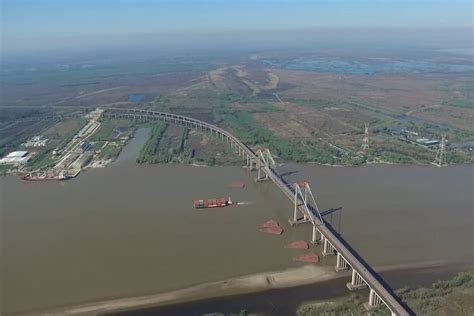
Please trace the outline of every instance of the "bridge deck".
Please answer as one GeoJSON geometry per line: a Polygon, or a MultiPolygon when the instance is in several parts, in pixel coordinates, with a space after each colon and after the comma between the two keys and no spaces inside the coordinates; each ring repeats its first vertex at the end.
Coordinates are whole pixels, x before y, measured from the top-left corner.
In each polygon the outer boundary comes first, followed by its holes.
{"type": "MultiPolygon", "coordinates": [[[[327,223],[322,221],[313,213],[300,206],[300,210],[306,214],[310,220],[325,237],[337,251],[341,254],[351,267],[359,273],[364,281],[373,289],[386,305],[395,313],[399,315],[411,315],[412,312],[405,308],[387,284],[383,280],[340,235],[327,223]]],[[[196,127],[205,128],[223,135],[240,147],[253,161],[260,161],[255,152],[230,133],[212,124],[185,116],[162,112],[128,109],[112,108],[103,113],[106,115],[110,112],[116,113],[120,116],[149,117],[157,119],[185,124],[190,124],[196,127]]],[[[295,194],[292,188],[275,172],[266,165],[264,171],[280,190],[294,203],[295,194]]]]}

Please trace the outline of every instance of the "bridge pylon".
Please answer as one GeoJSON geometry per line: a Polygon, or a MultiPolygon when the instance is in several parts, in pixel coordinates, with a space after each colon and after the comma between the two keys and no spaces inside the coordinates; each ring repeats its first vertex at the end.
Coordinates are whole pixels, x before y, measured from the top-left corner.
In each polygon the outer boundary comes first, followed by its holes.
{"type": "Polygon", "coordinates": [[[272,155],[269,149],[265,148],[266,149],[258,149],[256,153],[258,159],[256,163],[257,172],[257,176],[256,180],[257,182],[270,180],[269,176],[265,170],[266,169],[275,170],[276,166],[276,164],[272,155]]]}
{"type": "Polygon", "coordinates": [[[291,226],[310,222],[313,226],[312,239],[311,241],[313,244],[323,240],[324,237],[321,233],[316,227],[320,225],[324,225],[324,221],[317,205],[316,200],[313,194],[308,182],[302,182],[293,184],[294,192],[294,209],[293,218],[288,220],[291,226]],[[298,218],[299,213],[303,216],[298,218]],[[318,231],[320,237],[318,240],[318,231]]]}

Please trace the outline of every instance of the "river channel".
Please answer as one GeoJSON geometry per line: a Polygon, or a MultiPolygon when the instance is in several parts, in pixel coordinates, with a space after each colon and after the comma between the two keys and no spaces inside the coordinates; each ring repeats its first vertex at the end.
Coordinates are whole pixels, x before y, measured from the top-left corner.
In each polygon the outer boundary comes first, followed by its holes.
{"type": "MultiPolygon", "coordinates": [[[[240,167],[199,167],[179,165],[138,166],[133,162],[147,136],[147,130],[140,129],[116,162],[106,168],[85,171],[72,181],[27,183],[14,176],[0,177],[1,194],[0,225],[1,232],[2,304],[6,314],[45,309],[68,304],[162,292],[210,281],[248,274],[301,266],[292,260],[295,253],[283,247],[291,241],[311,238],[309,226],[290,228],[287,221],[291,215],[293,206],[271,183],[254,183],[252,174],[240,167]],[[218,209],[197,210],[192,207],[194,199],[228,197],[246,204],[218,209]],[[267,219],[277,219],[284,228],[282,236],[265,235],[256,228],[267,219]],[[246,188],[232,188],[231,183],[243,180],[246,188]]],[[[308,180],[321,210],[342,207],[332,218],[333,224],[370,264],[378,266],[416,263],[439,259],[448,263],[473,262],[473,165],[461,165],[444,168],[417,166],[371,165],[353,168],[335,168],[306,164],[285,164],[277,167],[291,181],[308,180]]]]}

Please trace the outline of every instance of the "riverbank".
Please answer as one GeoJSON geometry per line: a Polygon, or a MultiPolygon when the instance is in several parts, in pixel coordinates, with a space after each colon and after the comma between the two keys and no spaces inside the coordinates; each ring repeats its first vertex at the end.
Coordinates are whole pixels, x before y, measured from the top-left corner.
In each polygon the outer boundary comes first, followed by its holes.
{"type": "MultiPolygon", "coordinates": [[[[108,300],[65,307],[42,312],[29,313],[25,315],[94,315],[108,313],[133,313],[140,311],[148,311],[172,307],[179,310],[179,306],[213,300],[238,298],[243,295],[251,295],[277,289],[289,289],[304,286],[316,286],[323,283],[322,288],[337,285],[337,289],[327,292],[332,293],[333,297],[339,297],[348,293],[342,284],[348,281],[349,272],[337,273],[329,266],[304,265],[305,266],[277,271],[261,273],[232,278],[215,282],[209,282],[177,290],[157,294],[108,300]]],[[[439,275],[441,276],[454,274],[460,271],[472,269],[474,264],[468,263],[449,264],[442,261],[431,261],[411,264],[375,267],[381,275],[406,272],[410,275],[420,271],[431,272],[433,276],[439,275]]],[[[422,278],[419,287],[427,284],[426,278],[422,278]]],[[[319,296],[317,290],[311,300],[318,300],[319,296]]],[[[322,296],[321,300],[329,297],[322,296]]],[[[397,283],[397,287],[402,286],[397,283]]],[[[413,284],[409,282],[405,284],[413,284]]]]}
{"type": "Polygon", "coordinates": [[[305,265],[301,267],[288,269],[280,271],[267,272],[232,278],[215,282],[208,282],[193,286],[177,290],[157,294],[127,298],[107,300],[98,302],[63,308],[55,311],[45,312],[42,315],[93,315],[105,313],[109,313],[154,306],[159,306],[182,303],[205,299],[215,297],[219,297],[263,291],[274,288],[282,288],[314,283],[336,278],[339,276],[330,267],[326,266],[305,265]]]}
{"type": "MultiPolygon", "coordinates": [[[[469,271],[460,273],[454,277],[447,280],[439,280],[428,286],[416,288],[407,287],[397,290],[398,294],[403,301],[410,306],[415,313],[420,316],[468,315],[474,315],[474,306],[472,303],[474,300],[474,271],[469,271]]],[[[343,298],[324,301],[303,303],[298,309],[296,313],[299,316],[315,316],[324,314],[345,315],[363,315],[366,311],[365,307],[366,299],[354,293],[343,298]]],[[[389,311],[384,306],[380,306],[373,314],[380,315],[390,315],[389,311]]]]}

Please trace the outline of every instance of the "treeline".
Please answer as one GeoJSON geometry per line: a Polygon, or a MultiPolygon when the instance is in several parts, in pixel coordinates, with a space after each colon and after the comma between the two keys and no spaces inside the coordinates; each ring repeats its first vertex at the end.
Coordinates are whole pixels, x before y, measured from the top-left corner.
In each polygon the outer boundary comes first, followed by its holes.
{"type": "Polygon", "coordinates": [[[168,139],[169,143],[157,153],[156,163],[178,163],[189,164],[193,162],[194,150],[185,146],[189,133],[189,128],[183,128],[179,142],[174,141],[170,138],[168,139]]]}
{"type": "Polygon", "coordinates": [[[137,163],[156,163],[160,162],[158,155],[159,144],[168,126],[168,123],[157,122],[159,123],[155,123],[151,129],[150,136],[149,138],[141,150],[139,155],[137,159],[136,158],[137,163]]]}
{"type": "Polygon", "coordinates": [[[141,151],[137,159],[137,163],[148,163],[152,164],[161,163],[169,163],[173,162],[189,164],[193,162],[194,150],[190,148],[186,148],[186,143],[189,133],[189,129],[183,127],[179,141],[170,136],[174,133],[168,129],[168,123],[157,123],[152,127],[150,136],[141,151]]]}

